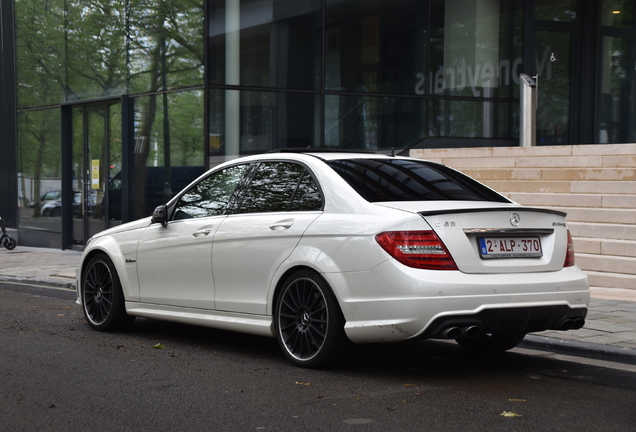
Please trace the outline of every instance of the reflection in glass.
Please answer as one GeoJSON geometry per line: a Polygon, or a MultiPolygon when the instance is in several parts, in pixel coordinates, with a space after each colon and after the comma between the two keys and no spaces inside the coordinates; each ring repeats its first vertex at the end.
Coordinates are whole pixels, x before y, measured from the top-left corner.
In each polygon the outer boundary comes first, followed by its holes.
{"type": "Polygon", "coordinates": [[[291,201],[305,170],[302,166],[293,163],[271,162],[259,164],[256,173],[247,187],[238,212],[243,213],[268,212],[285,212],[289,210],[291,201]]]}
{"type": "Polygon", "coordinates": [[[37,0],[23,0],[14,2],[15,10],[15,21],[17,97],[18,108],[26,108],[51,105],[57,104],[65,99],[65,90],[62,82],[67,74],[67,68],[64,57],[65,35],[61,18],[64,14],[64,0],[53,0],[45,2],[37,0]]]}
{"type": "MultiPolygon", "coordinates": [[[[423,95],[428,87],[431,94],[469,97],[474,98],[518,97],[519,77],[522,64],[522,43],[523,3],[516,1],[487,0],[476,2],[472,0],[433,0],[431,23],[431,69],[429,77],[421,76],[417,87],[423,95]]],[[[475,133],[488,137],[488,130],[480,130],[475,133]]]]}
{"type": "Polygon", "coordinates": [[[469,101],[436,99],[429,102],[429,127],[428,134],[432,137],[449,137],[478,138],[484,136],[483,132],[485,128],[489,127],[488,138],[506,138],[518,136],[518,103],[511,102],[469,101]]]}
{"type": "Polygon", "coordinates": [[[225,169],[210,176],[193,187],[184,194],[179,200],[176,205],[173,219],[177,220],[182,219],[195,218],[220,215],[224,214],[233,195],[242,177],[249,166],[250,165],[244,164],[225,169]]]}
{"type": "Polygon", "coordinates": [[[137,93],[175,89],[203,84],[203,66],[204,62],[203,35],[203,0],[130,0],[127,11],[129,19],[126,25],[129,29],[130,92],[137,93]]]}
{"type": "Polygon", "coordinates": [[[564,144],[570,142],[570,88],[571,64],[570,60],[571,52],[571,33],[540,31],[536,33],[536,57],[538,62],[536,68],[539,78],[539,86],[537,108],[537,142],[544,144],[564,144]]]}
{"type": "Polygon", "coordinates": [[[365,199],[370,202],[455,200],[476,201],[509,202],[506,198],[463,174],[443,165],[423,161],[403,160],[346,159],[329,161],[328,165],[337,173],[365,199]]]}
{"type": "Polygon", "coordinates": [[[426,47],[428,12],[427,2],[412,0],[382,0],[378,1],[358,0],[327,0],[325,48],[326,89],[333,90],[407,94],[415,94],[419,76],[426,76],[426,47]]]}
{"type": "Polygon", "coordinates": [[[203,134],[203,92],[198,90],[140,97],[135,99],[133,198],[133,218],[141,218],[151,214],[155,207],[164,204],[191,182],[203,173],[204,157],[201,141],[203,134]]]}
{"type": "Polygon", "coordinates": [[[210,24],[209,57],[208,74],[211,84],[218,84],[306,89],[316,89],[320,88],[321,49],[320,45],[321,31],[321,0],[226,0],[209,3],[210,24]]]}
{"type": "Polygon", "coordinates": [[[578,0],[534,0],[534,18],[538,20],[543,20],[565,22],[574,22],[577,18],[577,12],[578,0]]]}
{"type": "Polygon", "coordinates": [[[227,158],[236,157],[240,154],[253,154],[279,148],[294,147],[320,147],[320,102],[318,96],[303,93],[271,92],[220,90],[211,90],[210,95],[210,103],[209,116],[210,122],[208,142],[211,156],[220,162],[227,158]],[[228,93],[232,100],[238,101],[238,105],[231,107],[237,113],[228,119],[227,101],[228,93]]]}
{"type": "Polygon", "coordinates": [[[313,177],[305,170],[303,176],[293,197],[292,202],[290,207],[290,211],[317,211],[322,209],[322,196],[319,188],[313,177]]]}
{"type": "Polygon", "coordinates": [[[61,234],[61,174],[60,109],[55,109],[21,112],[18,117],[18,172],[19,224],[20,229],[35,230],[57,234],[61,234]]]}
{"type": "Polygon", "coordinates": [[[108,177],[108,154],[106,120],[106,110],[102,107],[99,109],[91,109],[86,111],[86,148],[88,156],[86,171],[89,173],[85,188],[81,192],[81,198],[85,203],[87,230],[87,238],[91,237],[95,234],[105,229],[105,216],[102,204],[107,187],[108,177]]]}
{"type": "Polygon", "coordinates": [[[634,21],[634,0],[601,0],[601,25],[608,26],[626,28],[632,28],[634,21]]]}
{"type": "Polygon", "coordinates": [[[121,224],[122,220],[122,210],[121,205],[122,199],[121,182],[122,156],[121,116],[121,104],[115,104],[108,107],[108,116],[109,120],[108,133],[108,166],[107,170],[108,174],[108,226],[111,227],[121,224]]]}
{"type": "Polygon", "coordinates": [[[601,56],[601,95],[599,115],[599,143],[618,143],[633,142],[634,137],[630,135],[630,126],[633,122],[631,115],[632,96],[629,75],[629,60],[630,44],[628,39],[604,37],[601,56]]]}
{"type": "Polygon", "coordinates": [[[18,86],[18,104],[20,108],[53,105],[61,102],[134,92],[139,93],[203,85],[203,0],[96,0],[89,3],[81,0],[22,0],[15,3],[18,86]]]}
{"type": "Polygon", "coordinates": [[[325,141],[326,147],[348,149],[364,149],[377,150],[381,149],[402,148],[414,144],[425,137],[425,127],[424,116],[426,103],[424,99],[346,96],[326,95],[325,141]]]}

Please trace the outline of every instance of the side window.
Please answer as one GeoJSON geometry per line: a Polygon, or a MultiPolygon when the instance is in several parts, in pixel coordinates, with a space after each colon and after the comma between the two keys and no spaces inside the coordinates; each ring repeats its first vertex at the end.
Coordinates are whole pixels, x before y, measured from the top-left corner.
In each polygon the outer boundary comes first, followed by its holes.
{"type": "Polygon", "coordinates": [[[311,175],[306,171],[305,171],[292,201],[290,209],[292,211],[316,211],[322,209],[322,197],[318,186],[311,175]]]}
{"type": "Polygon", "coordinates": [[[230,167],[216,173],[204,179],[187,191],[179,200],[176,205],[173,219],[175,220],[219,215],[224,214],[229,201],[237,187],[241,179],[249,166],[248,164],[230,167]]]}
{"type": "Polygon", "coordinates": [[[320,193],[317,186],[307,171],[303,166],[294,163],[280,162],[266,162],[260,164],[246,191],[238,211],[240,213],[297,211],[302,210],[320,210],[322,205],[320,193]]]}

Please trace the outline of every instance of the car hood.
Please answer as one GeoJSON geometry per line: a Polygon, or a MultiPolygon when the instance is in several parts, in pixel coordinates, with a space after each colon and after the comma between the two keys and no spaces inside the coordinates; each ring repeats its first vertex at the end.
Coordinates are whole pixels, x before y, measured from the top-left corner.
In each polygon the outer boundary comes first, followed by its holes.
{"type": "Polygon", "coordinates": [[[98,238],[106,235],[110,235],[118,233],[146,227],[151,224],[151,217],[147,217],[142,219],[141,219],[120,225],[100,232],[94,235],[93,238],[98,238]]]}

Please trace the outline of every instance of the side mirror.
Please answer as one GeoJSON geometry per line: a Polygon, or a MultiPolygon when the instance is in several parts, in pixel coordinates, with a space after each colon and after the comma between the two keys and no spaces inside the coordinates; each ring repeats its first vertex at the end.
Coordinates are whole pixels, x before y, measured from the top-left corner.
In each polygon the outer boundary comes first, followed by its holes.
{"type": "Polygon", "coordinates": [[[156,207],[153,213],[151,221],[153,223],[160,223],[164,227],[167,223],[167,207],[166,205],[163,205],[156,207]]]}

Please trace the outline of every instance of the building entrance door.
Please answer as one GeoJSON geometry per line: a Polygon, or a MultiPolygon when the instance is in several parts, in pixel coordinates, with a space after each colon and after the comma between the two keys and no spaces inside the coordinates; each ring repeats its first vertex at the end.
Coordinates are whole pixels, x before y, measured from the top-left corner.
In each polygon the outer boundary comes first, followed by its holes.
{"type": "Polygon", "coordinates": [[[121,105],[117,103],[104,103],[96,105],[76,106],[72,108],[72,244],[72,248],[82,250],[90,237],[103,230],[121,223],[121,186],[116,182],[121,182],[122,149],[121,144],[121,105]]]}
{"type": "Polygon", "coordinates": [[[556,31],[550,28],[543,28],[539,27],[536,32],[536,74],[538,78],[537,123],[537,143],[547,145],[571,144],[571,106],[572,72],[572,46],[573,40],[571,31],[556,31]]]}

